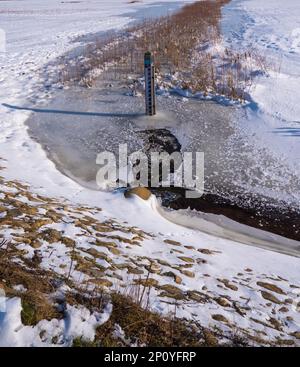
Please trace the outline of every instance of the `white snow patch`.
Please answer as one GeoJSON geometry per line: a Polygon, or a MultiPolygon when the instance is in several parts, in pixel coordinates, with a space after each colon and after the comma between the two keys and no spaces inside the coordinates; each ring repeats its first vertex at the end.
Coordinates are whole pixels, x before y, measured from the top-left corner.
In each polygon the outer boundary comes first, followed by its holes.
{"type": "Polygon", "coordinates": [[[56,345],[64,346],[68,346],[72,345],[73,340],[78,337],[86,341],[93,341],[95,337],[95,329],[109,319],[113,306],[109,303],[102,313],[92,312],[81,306],[80,307],[67,305],[66,314],[65,319],[61,320],[54,319],[50,321],[42,320],[35,326],[23,326],[21,319],[21,315],[22,307],[20,298],[15,297],[6,300],[6,313],[0,313],[0,347],[35,347],[56,345]],[[57,343],[53,343],[54,338],[57,338],[57,343]]]}

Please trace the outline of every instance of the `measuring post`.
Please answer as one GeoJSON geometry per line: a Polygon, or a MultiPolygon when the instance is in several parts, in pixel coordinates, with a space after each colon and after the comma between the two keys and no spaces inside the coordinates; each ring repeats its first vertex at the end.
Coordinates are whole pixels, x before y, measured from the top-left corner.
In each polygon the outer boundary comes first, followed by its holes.
{"type": "Polygon", "coordinates": [[[146,52],[144,58],[145,83],[145,97],[146,111],[146,115],[151,116],[155,115],[156,113],[155,89],[155,74],[154,61],[152,56],[150,52],[146,52]]]}

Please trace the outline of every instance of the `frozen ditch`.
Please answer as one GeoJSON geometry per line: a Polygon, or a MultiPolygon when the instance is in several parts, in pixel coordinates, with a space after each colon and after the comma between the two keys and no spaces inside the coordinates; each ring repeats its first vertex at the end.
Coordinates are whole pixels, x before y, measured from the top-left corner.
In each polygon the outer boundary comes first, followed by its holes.
{"type": "Polygon", "coordinates": [[[39,141],[60,170],[86,187],[97,189],[95,180],[97,171],[96,158],[97,154],[103,151],[111,151],[117,154],[120,144],[127,143],[129,153],[144,148],[144,140],[141,133],[146,130],[157,129],[167,129],[178,139],[183,151],[204,151],[206,155],[206,167],[207,189],[220,191],[224,192],[231,187],[230,180],[225,180],[228,170],[235,171],[234,166],[229,158],[229,152],[231,141],[234,135],[234,128],[231,122],[234,114],[239,112],[234,108],[226,107],[213,103],[187,99],[177,96],[158,96],[158,115],[152,118],[144,117],[144,97],[133,97],[128,95],[128,90],[119,82],[106,81],[104,88],[102,80],[97,87],[91,89],[79,88],[59,91],[53,99],[46,105],[34,107],[32,116],[27,122],[30,135],[39,141]],[[217,162],[222,156],[222,166],[217,162]]]}
{"type": "MultiPolygon", "coordinates": [[[[98,167],[95,162],[97,154],[106,150],[117,152],[120,144],[127,143],[130,152],[146,149],[143,131],[162,129],[169,132],[178,142],[182,151],[203,151],[205,155],[205,188],[207,192],[224,198],[241,207],[254,208],[258,213],[262,207],[274,208],[284,208],[288,211],[299,210],[300,180],[296,172],[280,153],[258,142],[252,128],[244,128],[250,123],[246,109],[172,95],[158,96],[158,116],[150,120],[143,116],[144,108],[144,97],[130,97],[126,86],[114,80],[100,80],[92,89],[74,87],[70,89],[56,90],[54,95],[45,103],[38,105],[10,105],[16,109],[28,109],[34,112],[27,122],[29,134],[39,142],[60,171],[87,188],[98,190],[95,180],[98,167]]],[[[296,229],[293,223],[291,230],[296,229]]],[[[92,40],[89,35],[87,41],[92,40]]],[[[282,138],[278,133],[278,139],[282,138]]],[[[286,221],[290,221],[288,215],[286,221]]]]}
{"type": "MultiPolygon", "coordinates": [[[[119,144],[127,143],[129,152],[140,150],[148,151],[145,136],[149,136],[149,131],[156,136],[157,144],[165,139],[168,149],[181,149],[181,151],[205,151],[206,190],[234,200],[245,197],[251,203],[255,198],[255,205],[280,205],[276,195],[267,196],[277,191],[292,198],[292,186],[286,187],[280,177],[272,174],[273,180],[263,180],[264,176],[259,174],[265,170],[278,169],[280,163],[263,151],[257,150],[237,133],[236,126],[244,113],[243,109],[235,107],[226,107],[215,103],[183,98],[178,96],[158,96],[158,107],[160,111],[156,117],[149,119],[143,115],[144,103],[143,97],[133,97],[128,95],[128,90],[119,82],[107,83],[103,89],[103,80],[93,89],[78,88],[61,91],[45,106],[34,107],[32,116],[27,122],[30,135],[39,141],[59,170],[87,188],[98,189],[95,181],[97,170],[96,155],[105,150],[118,153],[119,144]],[[169,131],[170,135],[164,134],[169,131]]],[[[299,256],[299,242],[262,231],[235,222],[224,217],[211,214],[196,213],[189,210],[169,211],[157,206],[159,214],[174,223],[200,230],[227,239],[295,256],[299,256]]],[[[295,183],[292,173],[290,173],[291,185],[295,183]]]]}
{"type": "MultiPolygon", "coordinates": [[[[272,205],[291,205],[296,207],[298,203],[297,191],[300,186],[299,179],[280,159],[271,155],[267,149],[256,147],[247,137],[240,134],[238,127],[246,115],[242,108],[223,106],[219,104],[192,99],[188,99],[173,95],[167,96],[158,96],[158,115],[150,119],[143,116],[144,108],[144,98],[129,96],[125,85],[120,82],[113,83],[100,81],[95,87],[90,89],[78,88],[59,91],[46,105],[26,107],[35,111],[27,122],[30,135],[40,142],[60,171],[89,188],[96,189],[96,173],[99,168],[96,164],[96,155],[103,151],[118,152],[119,144],[127,143],[129,153],[144,148],[140,132],[149,129],[167,129],[178,139],[182,151],[200,151],[205,153],[205,188],[207,192],[230,198],[232,200],[250,200],[255,197],[255,201],[272,203],[272,205]]],[[[20,109],[25,106],[15,106],[20,109]]]]}

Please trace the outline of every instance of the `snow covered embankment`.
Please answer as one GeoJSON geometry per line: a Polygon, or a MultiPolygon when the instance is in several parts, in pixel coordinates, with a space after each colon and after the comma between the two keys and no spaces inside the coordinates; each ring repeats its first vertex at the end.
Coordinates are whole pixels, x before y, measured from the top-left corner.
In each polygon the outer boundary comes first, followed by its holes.
{"type": "Polygon", "coordinates": [[[223,24],[224,39],[228,45],[240,51],[255,49],[262,56],[266,57],[270,64],[269,75],[258,77],[256,85],[251,91],[251,96],[253,100],[253,110],[249,111],[249,120],[243,127],[244,131],[253,136],[257,142],[266,147],[285,160],[286,164],[291,166],[299,176],[300,170],[300,108],[299,101],[300,69],[300,1],[290,0],[285,1],[277,0],[269,0],[264,2],[257,0],[233,0],[223,11],[224,15],[223,24]]]}
{"type": "Polygon", "coordinates": [[[216,334],[217,342],[231,341],[236,333],[249,344],[262,345],[299,345],[299,305],[300,287],[298,283],[299,259],[247,246],[175,225],[156,214],[157,202],[154,196],[145,201],[134,195],[124,200],[124,214],[134,211],[137,218],[143,218],[142,229],[114,220],[98,207],[85,207],[33,194],[25,186],[13,181],[2,182],[0,208],[3,216],[0,236],[12,240],[0,249],[0,287],[4,289],[8,298],[6,313],[0,313],[0,337],[2,345],[71,345],[78,336],[93,343],[96,329],[108,318],[108,311],[99,311],[99,303],[104,294],[112,294],[116,292],[133,297],[139,295],[136,301],[161,315],[173,315],[176,308],[176,317],[187,319],[216,334]]]}

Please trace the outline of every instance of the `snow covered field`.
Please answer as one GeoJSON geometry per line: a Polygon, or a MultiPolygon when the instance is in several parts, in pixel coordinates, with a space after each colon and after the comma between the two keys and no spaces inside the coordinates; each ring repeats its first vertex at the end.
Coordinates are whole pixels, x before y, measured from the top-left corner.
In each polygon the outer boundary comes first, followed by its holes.
{"type": "MultiPolygon", "coordinates": [[[[146,10],[149,4],[163,2],[152,0],[131,4],[126,1],[83,1],[76,3],[55,0],[47,1],[30,0],[26,1],[0,1],[0,28],[6,32],[7,52],[0,55],[0,148],[1,166],[5,167],[2,173],[6,180],[16,180],[29,184],[33,193],[51,197],[59,197],[72,203],[101,207],[104,213],[94,215],[99,220],[114,218],[120,222],[126,222],[154,235],[154,237],[141,242],[141,247],[134,247],[127,251],[133,259],[145,256],[155,259],[161,258],[173,265],[179,260],[175,252],[170,250],[164,239],[176,241],[185,245],[182,256],[193,260],[186,260],[193,264],[189,269],[194,275],[186,272],[179,288],[183,291],[209,289],[212,300],[223,294],[228,295],[232,305],[244,298],[244,305],[247,309],[247,317],[235,314],[233,306],[222,306],[214,301],[206,305],[195,304],[182,306],[179,315],[186,318],[194,314],[206,326],[218,321],[210,319],[212,314],[220,314],[234,324],[239,324],[248,329],[255,329],[271,338],[289,337],[289,333],[295,333],[300,327],[299,313],[296,306],[299,288],[290,288],[299,285],[300,259],[252,247],[244,246],[239,243],[179,226],[163,219],[157,210],[157,204],[153,196],[147,203],[138,198],[125,199],[122,193],[114,194],[90,191],[59,173],[40,146],[28,137],[24,123],[30,113],[18,110],[13,112],[2,104],[21,106],[27,101],[46,100],[51,92],[44,86],[48,83],[43,78],[43,67],[50,61],[76,46],[72,40],[78,36],[122,27],[132,19],[129,12],[146,10]],[[267,279],[280,285],[283,292],[279,303],[267,306],[257,282],[262,282],[267,279]],[[224,278],[236,281],[235,277],[242,277],[238,282],[238,290],[218,286],[217,279],[224,278]],[[206,256],[207,264],[197,263],[197,255],[203,247],[215,252],[214,256],[206,256]],[[282,326],[277,330],[268,322],[275,311],[282,326]],[[287,296],[293,302],[285,304],[289,311],[279,311],[287,296]]],[[[262,5],[258,0],[232,1],[225,13],[225,18],[241,19],[232,32],[227,31],[228,41],[238,47],[247,47],[247,42],[254,43],[265,53],[267,47],[276,65],[281,65],[280,72],[271,72],[269,78],[262,78],[252,96],[259,110],[249,111],[251,126],[242,126],[248,134],[260,128],[263,133],[258,135],[273,148],[278,140],[279,150],[288,156],[295,168],[299,162],[299,109],[298,98],[300,47],[300,6],[297,0],[269,0],[262,5]],[[274,133],[271,139],[267,139],[267,130],[287,127],[287,143],[283,143],[283,137],[274,133]]],[[[40,330],[41,324],[33,331],[21,325],[20,316],[20,302],[14,298],[7,303],[7,313],[0,316],[0,345],[41,345],[40,339],[32,340],[40,330]]],[[[62,248],[61,253],[55,253],[50,261],[43,263],[45,269],[59,269],[62,254],[68,262],[67,248],[62,248]]],[[[73,225],[65,222],[53,227],[63,231],[71,238],[77,233],[73,225]]],[[[153,293],[153,309],[166,314],[170,309],[153,293]]],[[[98,315],[98,319],[94,317],[91,322],[95,327],[105,316],[98,315]]],[[[28,257],[33,256],[30,245],[19,245],[28,252],[28,257]]],[[[86,250],[88,236],[80,239],[80,245],[86,250]]],[[[174,3],[183,4],[181,0],[163,1],[174,8],[174,3]]],[[[93,332],[88,324],[84,331],[90,339],[93,332]]],[[[9,237],[11,231],[1,227],[1,233],[9,237]]],[[[41,249],[47,254],[47,241],[41,249]]],[[[156,281],[167,280],[155,274],[156,281]]],[[[78,312],[73,310],[74,320],[78,319],[78,312]]],[[[53,330],[53,325],[46,325],[47,330],[53,330]]],[[[64,327],[59,323],[58,329],[64,327]]],[[[22,197],[23,202],[29,201],[22,197]]]]}
{"type": "Polygon", "coordinates": [[[257,141],[273,150],[274,154],[283,155],[287,164],[290,164],[299,176],[300,170],[300,107],[299,103],[300,67],[300,3],[296,0],[268,0],[263,2],[258,0],[234,0],[223,9],[223,26],[224,38],[227,44],[239,50],[257,50],[261,56],[265,56],[270,66],[268,77],[264,76],[257,78],[256,86],[252,89],[251,94],[253,101],[252,110],[248,110],[249,120],[245,122],[244,131],[248,131],[249,135],[253,134],[257,141]]]}

